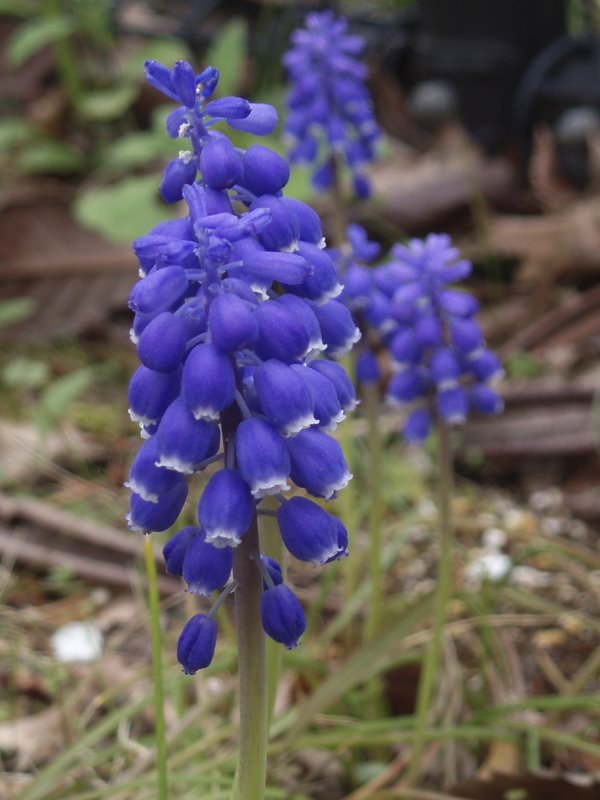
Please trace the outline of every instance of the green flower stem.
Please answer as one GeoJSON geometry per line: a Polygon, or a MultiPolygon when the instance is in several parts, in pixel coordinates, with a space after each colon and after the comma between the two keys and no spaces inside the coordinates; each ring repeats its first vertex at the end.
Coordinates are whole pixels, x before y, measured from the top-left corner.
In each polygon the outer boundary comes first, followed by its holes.
{"type": "Polygon", "coordinates": [[[440,671],[444,628],[446,621],[447,607],[451,595],[452,573],[452,550],[453,528],[451,513],[451,502],[453,486],[453,462],[449,427],[443,419],[438,418],[438,508],[440,552],[438,566],[437,586],[434,602],[431,638],[426,651],[419,682],[416,707],[415,738],[408,773],[408,785],[413,785],[418,776],[423,752],[429,731],[429,712],[436,679],[440,671]]]}
{"type": "Polygon", "coordinates": [[[364,386],[364,399],[368,430],[369,462],[369,482],[370,486],[369,501],[368,540],[370,596],[364,631],[364,640],[368,641],[374,638],[380,627],[383,603],[382,527],[383,496],[382,487],[383,474],[382,465],[382,437],[379,422],[379,394],[377,385],[364,386]]]}
{"type": "Polygon", "coordinates": [[[233,796],[234,800],[264,800],[266,785],[266,763],[268,728],[268,704],[265,637],[261,623],[260,604],[262,592],[262,576],[253,559],[260,551],[257,519],[255,515],[252,525],[234,552],[233,576],[238,583],[235,593],[236,621],[237,629],[240,699],[240,728],[237,772],[233,796]]]}
{"type": "Polygon", "coordinates": [[[152,540],[150,535],[145,535],[144,540],[144,553],[148,585],[151,638],[152,664],[155,713],[155,736],[157,759],[158,789],[158,800],[167,800],[168,796],[166,744],[164,710],[164,692],[162,666],[162,648],[160,622],[160,608],[158,584],[156,565],[152,547],[152,540]]]}
{"type": "MultiPolygon", "coordinates": [[[[277,561],[281,565],[284,581],[286,576],[285,553],[283,543],[276,518],[269,516],[262,516],[260,522],[260,540],[261,552],[277,561]]],[[[282,666],[284,648],[278,643],[267,637],[266,642],[267,676],[269,724],[272,720],[282,666]]],[[[276,510],[279,504],[274,498],[266,498],[260,506],[268,510],[276,510]]]]}

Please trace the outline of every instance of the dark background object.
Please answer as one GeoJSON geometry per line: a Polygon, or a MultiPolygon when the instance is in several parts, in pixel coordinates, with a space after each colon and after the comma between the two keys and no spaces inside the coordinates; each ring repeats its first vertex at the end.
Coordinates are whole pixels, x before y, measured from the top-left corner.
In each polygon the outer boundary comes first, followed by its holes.
{"type": "Polygon", "coordinates": [[[421,0],[421,23],[413,44],[414,52],[410,82],[414,88],[424,81],[445,80],[456,92],[460,119],[470,133],[489,150],[495,150],[510,139],[514,96],[527,65],[550,43],[566,34],[566,0],[530,0],[526,3],[516,0],[494,0],[483,3],[478,0],[421,0]]]}

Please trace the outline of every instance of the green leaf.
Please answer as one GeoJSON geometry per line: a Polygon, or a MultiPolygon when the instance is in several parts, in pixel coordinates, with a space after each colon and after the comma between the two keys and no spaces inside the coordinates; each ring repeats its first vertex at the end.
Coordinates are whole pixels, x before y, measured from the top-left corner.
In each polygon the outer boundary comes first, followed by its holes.
{"type": "Polygon", "coordinates": [[[33,299],[26,297],[7,300],[0,303],[0,328],[19,322],[31,316],[34,310],[35,306],[33,299]]]}
{"type": "Polygon", "coordinates": [[[13,147],[24,144],[39,135],[39,131],[36,126],[22,119],[16,118],[10,118],[0,122],[0,150],[5,151],[13,147]]]}
{"type": "Polygon", "coordinates": [[[144,132],[128,133],[110,144],[102,158],[100,168],[104,170],[122,175],[123,171],[132,170],[149,164],[171,152],[171,157],[175,157],[181,146],[180,142],[173,143],[164,133],[144,132]]]}
{"type": "Polygon", "coordinates": [[[36,415],[36,423],[41,436],[45,436],[61,421],[68,409],[70,404],[84,391],[91,385],[95,377],[94,371],[90,368],[83,368],[55,380],[49,386],[42,394],[36,415]]]}
{"type": "Polygon", "coordinates": [[[93,121],[111,120],[119,117],[130,107],[138,92],[138,87],[133,84],[122,84],[106,89],[86,92],[78,106],[78,111],[82,118],[93,121]]]}
{"type": "Polygon", "coordinates": [[[83,154],[64,143],[47,139],[31,143],[18,157],[18,166],[25,173],[56,173],[60,174],[76,172],[82,169],[85,161],[83,154]]]}
{"type": "Polygon", "coordinates": [[[20,27],[11,38],[6,48],[6,60],[11,67],[19,67],[30,57],[44,47],[70,34],[73,30],[73,21],[64,16],[31,20],[20,27]]]}
{"type": "Polygon", "coordinates": [[[219,96],[234,95],[238,92],[244,75],[247,53],[247,24],[242,18],[234,18],[222,28],[219,34],[209,48],[206,55],[205,64],[217,67],[220,72],[218,91],[219,96]]]}
{"type": "Polygon", "coordinates": [[[8,361],[2,372],[2,381],[7,387],[15,389],[24,389],[28,390],[39,389],[48,381],[49,375],[49,367],[47,362],[41,360],[22,357],[15,357],[8,361]]]}
{"type": "Polygon", "coordinates": [[[169,209],[159,200],[156,175],[130,178],[115,185],[103,188],[96,187],[80,196],[74,206],[75,215],[81,223],[105,236],[115,242],[128,243],[134,238],[140,235],[169,216],[169,209]]]}

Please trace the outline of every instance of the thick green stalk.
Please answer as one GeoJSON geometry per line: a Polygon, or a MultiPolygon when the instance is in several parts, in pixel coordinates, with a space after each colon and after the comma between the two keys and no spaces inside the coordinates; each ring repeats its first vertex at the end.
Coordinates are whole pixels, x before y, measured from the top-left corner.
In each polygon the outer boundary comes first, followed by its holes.
{"type": "MultiPolygon", "coordinates": [[[[277,520],[271,516],[262,516],[260,522],[260,540],[261,552],[275,559],[281,566],[284,579],[286,574],[285,553],[277,520]]],[[[267,637],[266,642],[267,674],[268,702],[269,725],[272,721],[282,665],[284,648],[278,643],[267,637]]],[[[276,510],[279,503],[272,498],[265,498],[261,507],[270,510],[276,510]]]]}
{"type": "Polygon", "coordinates": [[[240,705],[240,722],[238,763],[233,800],[264,800],[266,784],[266,763],[268,728],[268,708],[265,637],[261,623],[260,604],[262,592],[262,575],[253,559],[260,553],[257,519],[255,515],[251,528],[244,536],[241,543],[234,551],[233,577],[238,583],[235,594],[236,619],[238,647],[240,705]]]}
{"type": "Polygon", "coordinates": [[[383,473],[382,466],[382,439],[379,421],[379,394],[377,385],[364,386],[364,399],[368,430],[369,464],[369,501],[368,542],[370,597],[364,632],[365,641],[372,640],[380,628],[383,602],[382,534],[383,493],[382,488],[383,473]]]}
{"type": "Polygon", "coordinates": [[[408,774],[408,785],[413,785],[420,771],[421,758],[428,734],[429,720],[429,712],[436,679],[440,672],[444,627],[446,622],[447,608],[451,594],[452,572],[452,551],[453,529],[451,513],[451,503],[453,484],[453,463],[449,427],[443,419],[438,418],[438,509],[440,554],[438,564],[437,586],[434,602],[431,638],[427,648],[419,682],[416,710],[415,739],[408,774]]]}
{"type": "Polygon", "coordinates": [[[160,606],[156,565],[153,552],[151,536],[147,535],[144,539],[144,553],[148,585],[151,637],[152,664],[155,714],[155,737],[157,758],[158,790],[158,800],[167,800],[168,796],[166,745],[164,710],[164,692],[162,668],[162,648],[160,622],[160,606]]]}

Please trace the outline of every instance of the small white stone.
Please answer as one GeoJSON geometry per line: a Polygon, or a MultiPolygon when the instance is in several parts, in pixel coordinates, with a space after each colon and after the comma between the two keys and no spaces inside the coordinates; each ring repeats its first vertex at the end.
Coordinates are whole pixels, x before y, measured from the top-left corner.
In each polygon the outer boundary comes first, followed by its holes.
{"type": "Polygon", "coordinates": [[[505,531],[496,527],[489,528],[482,533],[482,543],[484,548],[489,551],[497,551],[502,549],[506,545],[507,539],[505,531]]]}
{"type": "Polygon", "coordinates": [[[89,662],[100,658],[102,654],[103,638],[99,629],[94,623],[74,622],[60,627],[51,637],[51,643],[55,659],[62,662],[89,662]]]}
{"type": "Polygon", "coordinates": [[[468,583],[472,585],[478,585],[485,579],[495,582],[502,580],[508,573],[512,566],[512,560],[507,554],[499,553],[486,553],[484,552],[467,566],[465,570],[465,578],[468,583]]]}

